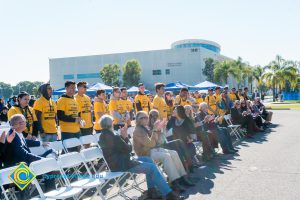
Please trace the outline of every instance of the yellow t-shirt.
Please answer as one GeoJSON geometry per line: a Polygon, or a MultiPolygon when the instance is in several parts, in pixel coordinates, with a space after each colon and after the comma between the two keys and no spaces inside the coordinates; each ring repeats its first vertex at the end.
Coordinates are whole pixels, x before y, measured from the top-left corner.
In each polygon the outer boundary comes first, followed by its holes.
{"type": "Polygon", "coordinates": [[[136,95],[135,99],[134,99],[136,111],[138,112],[138,110],[139,112],[138,107],[141,106],[142,110],[148,113],[151,109],[151,107],[149,99],[147,96],[148,95],[143,94],[140,94],[136,95]]]}
{"type": "Polygon", "coordinates": [[[162,119],[167,118],[167,105],[164,98],[160,96],[156,95],[154,98],[153,103],[153,108],[158,110],[159,114],[159,118],[162,119]]]}
{"type": "Polygon", "coordinates": [[[57,108],[56,104],[52,99],[48,100],[44,97],[43,96],[41,97],[35,101],[33,109],[42,113],[41,116],[41,125],[45,133],[47,133],[56,134],[57,132],[56,115],[57,113],[57,108]]]}
{"type": "Polygon", "coordinates": [[[244,100],[244,96],[242,96],[238,95],[238,96],[241,102],[242,101],[244,100]]]}
{"type": "Polygon", "coordinates": [[[205,101],[203,99],[202,97],[198,97],[200,98],[195,98],[196,103],[199,104],[205,101]]]}
{"type": "Polygon", "coordinates": [[[214,94],[214,95],[216,98],[217,103],[220,103],[222,98],[221,95],[222,94],[214,94]]]}
{"type": "MultiPolygon", "coordinates": [[[[57,104],[57,110],[60,111],[58,110],[64,111],[64,114],[68,116],[72,116],[74,118],[78,117],[79,110],[78,105],[75,99],[70,97],[63,96],[59,98],[57,104]]],[[[66,122],[59,120],[59,121],[61,132],[72,133],[76,133],[80,132],[80,127],[79,123],[73,122],[66,122]]]]}
{"type": "Polygon", "coordinates": [[[192,105],[192,102],[186,99],[187,100],[183,100],[178,94],[175,99],[175,105],[179,105],[183,106],[188,105],[192,105]]]}
{"type": "Polygon", "coordinates": [[[74,96],[79,108],[80,117],[84,120],[85,120],[86,124],[84,127],[80,127],[83,128],[89,128],[93,127],[92,119],[91,108],[92,105],[91,104],[90,98],[86,95],[81,96],[78,94],[77,94],[74,96]]]}
{"type": "Polygon", "coordinates": [[[170,119],[173,113],[175,107],[174,104],[174,100],[172,100],[172,106],[169,106],[168,103],[166,108],[167,112],[167,116],[169,120],[170,119]]]}
{"type": "Polygon", "coordinates": [[[125,99],[120,99],[119,102],[121,104],[123,112],[128,111],[129,112],[133,109],[133,105],[131,101],[127,99],[123,100],[125,99]]]}
{"type": "Polygon", "coordinates": [[[18,114],[23,114],[26,119],[27,122],[29,126],[28,126],[24,132],[28,134],[32,134],[33,128],[33,122],[38,120],[37,119],[35,113],[32,107],[28,106],[29,109],[28,110],[27,108],[25,113],[25,109],[23,109],[17,106],[13,106],[9,109],[8,114],[8,120],[10,120],[13,115],[18,114]]]}
{"type": "Polygon", "coordinates": [[[216,97],[214,95],[210,96],[208,96],[210,95],[206,96],[205,101],[208,105],[208,114],[217,114],[217,104],[216,106],[217,102],[216,97]]]}
{"type": "Polygon", "coordinates": [[[108,107],[104,100],[103,102],[95,102],[94,105],[94,110],[95,120],[94,129],[100,131],[102,129],[100,125],[100,118],[103,117],[98,115],[99,112],[104,114],[109,114],[108,107]]]}
{"type": "Polygon", "coordinates": [[[230,92],[229,97],[232,103],[233,102],[236,100],[237,100],[236,95],[237,94],[232,93],[231,94],[230,92]]]}
{"type": "Polygon", "coordinates": [[[113,111],[117,111],[118,113],[122,115],[125,111],[123,109],[122,105],[120,104],[120,100],[112,99],[111,99],[109,103],[109,110],[111,117],[112,115],[114,119],[113,124],[120,124],[121,121],[117,118],[116,119],[113,115],[113,111]]]}

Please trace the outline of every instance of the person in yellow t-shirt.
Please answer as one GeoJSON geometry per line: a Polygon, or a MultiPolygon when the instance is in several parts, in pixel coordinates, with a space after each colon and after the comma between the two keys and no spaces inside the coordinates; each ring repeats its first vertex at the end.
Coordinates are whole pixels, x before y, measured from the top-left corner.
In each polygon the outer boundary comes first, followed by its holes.
{"type": "Polygon", "coordinates": [[[41,96],[41,97],[36,100],[33,108],[37,117],[38,122],[39,124],[39,128],[41,136],[43,142],[52,142],[57,141],[57,127],[56,120],[57,108],[56,104],[51,98],[53,90],[52,89],[51,84],[47,83],[40,86],[38,91],[40,92],[41,96]]]}
{"type": "Polygon", "coordinates": [[[218,85],[215,89],[215,94],[214,95],[216,98],[217,103],[220,103],[222,98],[221,95],[221,89],[218,85]]]}
{"type": "Polygon", "coordinates": [[[182,106],[188,105],[192,105],[193,101],[189,96],[189,92],[187,88],[181,88],[179,95],[176,96],[175,101],[175,106],[181,105],[182,106]]]}
{"type": "Polygon", "coordinates": [[[235,102],[235,100],[239,100],[238,97],[238,95],[236,93],[236,88],[232,88],[230,93],[229,96],[231,102],[235,102]]]}
{"type": "Polygon", "coordinates": [[[167,105],[166,109],[167,111],[167,117],[169,120],[172,116],[175,106],[173,95],[173,93],[169,91],[168,91],[166,92],[165,93],[165,101],[167,105]]]}
{"type": "Polygon", "coordinates": [[[195,100],[196,104],[200,104],[200,103],[204,102],[204,100],[202,96],[199,92],[200,91],[196,91],[194,92],[195,100]]]}
{"type": "Polygon", "coordinates": [[[14,105],[9,109],[8,114],[8,120],[10,120],[13,115],[17,114],[21,114],[25,117],[26,121],[26,128],[24,132],[23,130],[23,136],[27,139],[36,139],[38,135],[38,125],[36,116],[34,111],[32,107],[29,106],[29,94],[26,92],[22,92],[18,95],[17,100],[18,104],[14,105]]]}
{"type": "Polygon", "coordinates": [[[167,114],[167,104],[166,104],[164,96],[165,91],[164,87],[166,86],[162,83],[156,83],[155,85],[156,93],[157,93],[154,98],[153,103],[153,109],[154,109],[158,110],[159,114],[159,118],[162,119],[167,119],[168,115],[167,114]]]}
{"type": "Polygon", "coordinates": [[[243,101],[244,99],[243,91],[240,87],[238,90],[238,94],[237,94],[239,98],[240,101],[243,101]]]}
{"type": "Polygon", "coordinates": [[[79,116],[79,108],[74,96],[76,88],[75,86],[75,82],[71,81],[66,81],[65,83],[66,93],[59,98],[57,102],[57,116],[58,118],[61,131],[61,139],[63,140],[71,138],[79,138],[81,134],[80,133],[80,123],[82,123],[82,121],[80,117],[79,116]]]}
{"type": "Polygon", "coordinates": [[[108,106],[105,101],[106,101],[106,95],[105,90],[97,90],[96,95],[96,97],[94,103],[94,109],[95,121],[94,128],[96,132],[97,133],[101,133],[102,129],[102,127],[100,125],[100,119],[103,115],[108,114],[109,114],[108,106]]]}
{"type": "Polygon", "coordinates": [[[208,95],[206,96],[205,101],[207,103],[208,109],[208,114],[212,115],[212,114],[217,116],[218,114],[217,102],[216,98],[213,94],[213,90],[211,87],[208,91],[208,95]]]}
{"type": "Polygon", "coordinates": [[[123,127],[124,127],[126,122],[131,119],[130,118],[129,113],[125,111],[123,111],[123,108],[120,102],[120,98],[121,92],[119,88],[118,87],[114,87],[113,90],[109,104],[109,111],[114,120],[113,122],[114,126],[114,130],[118,130],[123,127]]]}
{"type": "Polygon", "coordinates": [[[93,126],[92,111],[91,113],[92,106],[90,97],[86,95],[87,85],[87,83],[83,81],[82,82],[78,82],[77,85],[78,93],[74,96],[76,101],[78,105],[79,111],[79,115],[84,122],[83,123],[80,128],[81,134],[81,136],[90,135],[94,134],[93,133],[93,126]]]}
{"type": "Polygon", "coordinates": [[[151,109],[151,103],[148,97],[145,93],[145,87],[143,83],[139,83],[138,86],[139,91],[137,95],[135,96],[135,100],[134,98],[136,112],[140,111],[144,111],[148,113],[151,109]]]}
{"type": "Polygon", "coordinates": [[[121,91],[120,102],[121,105],[123,109],[123,111],[122,115],[126,114],[125,113],[125,112],[129,113],[130,118],[129,119],[128,121],[127,119],[127,124],[129,128],[131,125],[131,121],[133,118],[133,106],[132,102],[128,99],[128,95],[127,90],[125,87],[123,87],[119,90],[121,91]]]}

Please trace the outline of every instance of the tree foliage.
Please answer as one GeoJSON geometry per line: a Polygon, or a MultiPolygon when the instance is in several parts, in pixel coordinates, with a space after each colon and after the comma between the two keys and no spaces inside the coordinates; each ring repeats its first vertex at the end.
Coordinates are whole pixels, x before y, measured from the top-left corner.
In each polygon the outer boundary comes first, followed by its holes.
{"type": "Polygon", "coordinates": [[[120,81],[121,69],[119,65],[117,64],[105,64],[101,70],[100,71],[100,77],[105,84],[111,86],[119,86],[121,82],[120,81]]]}
{"type": "Polygon", "coordinates": [[[209,81],[213,82],[215,81],[214,78],[214,70],[216,62],[215,61],[213,58],[208,58],[204,60],[205,64],[204,70],[203,68],[202,71],[203,75],[207,76],[206,77],[206,80],[209,81]]]}
{"type": "Polygon", "coordinates": [[[5,98],[9,98],[13,93],[13,89],[11,85],[3,82],[0,82],[0,98],[4,97],[5,98]]]}
{"type": "Polygon", "coordinates": [[[130,60],[126,62],[123,68],[123,85],[127,87],[139,85],[138,84],[140,80],[141,74],[141,68],[140,63],[136,60],[130,60]]]}

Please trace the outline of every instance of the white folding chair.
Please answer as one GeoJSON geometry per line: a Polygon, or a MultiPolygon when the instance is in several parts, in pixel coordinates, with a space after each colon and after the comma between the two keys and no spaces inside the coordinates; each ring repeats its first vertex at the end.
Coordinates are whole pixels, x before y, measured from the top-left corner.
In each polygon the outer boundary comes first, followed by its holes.
{"type": "MultiPolygon", "coordinates": [[[[92,174],[88,168],[82,157],[80,153],[76,152],[72,152],[60,156],[58,159],[59,164],[63,171],[66,168],[71,168],[71,167],[84,165],[85,169],[87,170],[87,174],[80,178],[81,176],[82,175],[78,174],[77,178],[80,179],[73,182],[72,183],[70,178],[67,178],[67,179],[72,187],[78,188],[82,188],[84,191],[79,197],[80,200],[83,196],[89,189],[96,188],[100,197],[105,200],[105,197],[101,190],[103,188],[105,181],[92,176],[92,174]]],[[[69,175],[68,173],[67,177],[71,177],[69,175]]]]}
{"type": "MultiPolygon", "coordinates": [[[[14,188],[10,188],[6,190],[5,190],[3,186],[9,184],[13,183],[9,178],[10,173],[12,173],[15,168],[15,166],[13,167],[2,169],[0,171],[0,186],[2,193],[3,193],[6,200],[13,199],[17,200],[17,198],[15,194],[14,188]]],[[[0,194],[1,196],[1,192],[0,194]]]]}
{"type": "Polygon", "coordinates": [[[31,147],[29,148],[32,154],[39,155],[39,156],[45,153],[46,149],[42,146],[38,146],[36,147],[31,147]]]}
{"type": "Polygon", "coordinates": [[[80,153],[83,157],[85,162],[91,164],[93,170],[93,174],[101,179],[105,180],[105,185],[107,185],[111,180],[115,181],[115,182],[111,188],[109,189],[107,193],[110,193],[113,189],[113,188],[117,187],[119,188],[119,192],[117,193],[123,197],[127,196],[125,195],[123,189],[123,185],[127,182],[125,182],[122,184],[120,184],[121,179],[127,175],[130,175],[130,173],[120,172],[111,172],[104,157],[101,149],[97,147],[91,147],[93,148],[83,149],[80,153]],[[96,170],[94,165],[93,161],[98,160],[99,160],[103,158],[105,166],[107,167],[108,171],[105,171],[99,172],[99,170],[96,170]]]}
{"type": "Polygon", "coordinates": [[[242,138],[242,136],[240,134],[239,130],[241,126],[242,125],[234,125],[231,120],[231,116],[229,113],[228,115],[224,115],[224,118],[228,126],[227,126],[230,131],[230,135],[234,135],[237,139],[238,140],[242,138]]]}
{"type": "Polygon", "coordinates": [[[73,197],[74,199],[78,199],[79,194],[82,193],[83,189],[82,188],[78,188],[72,187],[69,185],[68,181],[66,181],[64,172],[61,169],[59,165],[55,159],[53,158],[45,158],[38,161],[33,162],[30,164],[30,168],[34,173],[37,176],[51,172],[55,172],[59,171],[61,177],[64,181],[66,185],[67,186],[64,186],[46,193],[44,193],[40,185],[37,180],[38,179],[34,179],[32,183],[35,185],[41,198],[42,198],[65,199],[73,197]]]}
{"type": "Polygon", "coordinates": [[[69,138],[71,139],[67,139],[62,141],[64,148],[66,152],[70,152],[68,151],[72,148],[76,148],[76,147],[80,150],[82,147],[80,140],[77,138],[69,138]]]}
{"type": "Polygon", "coordinates": [[[56,151],[56,152],[59,156],[62,152],[66,152],[65,151],[62,141],[57,141],[53,142],[50,142],[49,144],[49,148],[51,148],[56,151]]]}
{"type": "Polygon", "coordinates": [[[80,141],[82,145],[93,144],[98,143],[98,142],[95,137],[94,135],[85,135],[87,136],[82,136],[80,137],[80,141]]]}

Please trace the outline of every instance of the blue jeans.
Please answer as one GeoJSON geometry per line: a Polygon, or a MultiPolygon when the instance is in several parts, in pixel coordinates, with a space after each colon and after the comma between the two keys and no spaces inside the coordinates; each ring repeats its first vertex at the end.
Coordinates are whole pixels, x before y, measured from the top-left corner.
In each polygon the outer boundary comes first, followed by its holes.
{"type": "Polygon", "coordinates": [[[61,140],[64,140],[72,138],[78,138],[79,139],[81,135],[81,133],[80,132],[76,133],[72,133],[62,132],[61,135],[61,140]]]}
{"type": "Polygon", "coordinates": [[[234,148],[232,144],[232,141],[230,135],[227,130],[226,128],[222,127],[217,127],[217,131],[218,139],[223,150],[224,151],[233,150],[234,148]]]}
{"type": "Polygon", "coordinates": [[[49,134],[45,133],[43,137],[41,138],[43,142],[52,142],[57,141],[57,134],[49,134]]]}
{"type": "Polygon", "coordinates": [[[138,157],[138,160],[142,162],[142,163],[128,170],[129,172],[136,173],[142,173],[146,175],[146,177],[147,185],[148,189],[157,187],[156,188],[161,192],[163,196],[165,196],[172,191],[168,184],[167,183],[158,169],[156,165],[150,157],[146,157],[142,156],[144,157],[138,157]]]}

